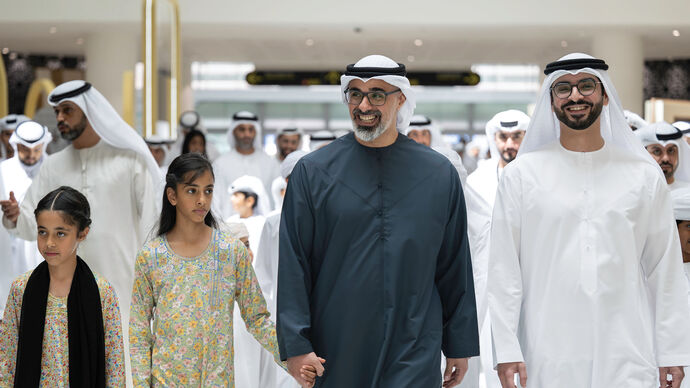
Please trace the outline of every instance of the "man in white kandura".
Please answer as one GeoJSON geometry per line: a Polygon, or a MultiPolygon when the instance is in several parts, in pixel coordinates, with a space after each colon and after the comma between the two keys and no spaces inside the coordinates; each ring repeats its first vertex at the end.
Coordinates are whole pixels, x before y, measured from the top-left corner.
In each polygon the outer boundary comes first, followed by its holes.
{"type": "MultiPolygon", "coordinates": [[[[480,335],[490,336],[489,330],[482,335],[482,329],[488,312],[486,285],[488,265],[491,208],[481,197],[477,192],[466,184],[467,174],[461,158],[443,139],[440,127],[428,117],[421,115],[414,115],[410,120],[410,124],[405,131],[407,136],[419,143],[427,146],[447,157],[458,172],[463,188],[467,213],[467,230],[470,246],[478,320],[478,327],[480,335]]],[[[493,361],[489,362],[488,375],[481,373],[482,367],[482,362],[479,357],[472,357],[468,363],[468,371],[458,388],[476,388],[483,381],[496,379],[496,374],[493,370],[493,361]]],[[[479,356],[488,353],[491,361],[490,352],[481,352],[479,356]]]]}
{"type": "MultiPolygon", "coordinates": [[[[47,158],[45,151],[46,146],[52,140],[52,136],[46,127],[34,121],[23,121],[17,128],[8,140],[14,151],[14,156],[7,160],[0,162],[0,199],[8,200],[12,195],[17,202],[21,202],[34,177],[36,176],[41,165],[47,158]]],[[[39,252],[35,241],[27,241],[12,235],[3,226],[0,230],[0,275],[0,314],[3,311],[11,283],[18,276],[34,268],[44,260],[39,252]]]]}
{"type": "Polygon", "coordinates": [[[489,303],[497,369],[503,388],[513,388],[515,373],[519,374],[520,385],[536,388],[660,387],[678,388],[683,377],[682,366],[690,364],[690,310],[687,303],[687,285],[681,264],[681,252],[668,189],[658,166],[640,144],[626,122],[618,96],[610,80],[605,61],[583,54],[570,54],[546,66],[544,83],[528,130],[517,158],[506,167],[499,185],[493,213],[489,270],[489,303]]]}
{"type": "Polygon", "coordinates": [[[227,141],[231,149],[219,157],[213,164],[215,176],[215,188],[214,205],[221,213],[222,218],[225,219],[234,214],[227,190],[229,189],[233,181],[242,176],[247,175],[259,178],[263,184],[266,192],[270,192],[272,181],[280,175],[279,164],[277,159],[266,154],[262,147],[262,133],[258,116],[250,112],[242,111],[233,115],[231,124],[227,132],[227,141]]]}
{"type": "MultiPolygon", "coordinates": [[[[275,322],[276,316],[276,307],[277,285],[279,254],[279,233],[281,214],[281,207],[277,209],[267,215],[261,233],[257,251],[255,252],[253,265],[271,317],[275,322]]],[[[290,375],[274,362],[271,354],[262,348],[261,357],[261,375],[262,387],[281,388],[299,388],[298,384],[290,375]]],[[[286,184],[296,164],[307,153],[301,150],[297,150],[288,154],[281,164],[281,178],[286,184]]]]}
{"type": "Polygon", "coordinates": [[[515,159],[516,157],[530,121],[529,116],[518,110],[508,110],[496,114],[492,119],[488,121],[485,128],[491,154],[491,158],[479,163],[478,167],[467,179],[468,185],[477,191],[487,203],[493,206],[498,185],[501,176],[506,165],[515,159]]]}
{"type": "Polygon", "coordinates": [[[669,188],[671,191],[690,188],[690,145],[683,139],[684,135],[679,129],[666,122],[657,122],[638,129],[634,132],[638,138],[652,157],[660,166],[669,188]]]}
{"type": "MultiPolygon", "coordinates": [[[[159,168],[140,135],[125,122],[100,92],[86,82],[79,80],[62,83],[48,96],[48,101],[55,111],[58,129],[63,138],[71,141],[71,145],[52,155],[42,166],[20,206],[14,201],[1,201],[4,214],[3,223],[8,229],[16,229],[18,236],[28,240],[36,240],[36,223],[33,212],[38,202],[45,194],[62,185],[74,187],[87,197],[92,206],[92,224],[88,239],[80,244],[78,253],[85,259],[93,270],[105,276],[115,289],[119,302],[126,349],[128,345],[129,308],[133,281],[134,263],[136,255],[155,223],[157,217],[154,181],[159,182],[159,168]]],[[[125,352],[128,381],[130,381],[128,352],[125,352]]]]}
{"type": "Polygon", "coordinates": [[[0,161],[14,157],[14,152],[9,140],[17,126],[22,122],[30,120],[27,116],[21,115],[11,114],[0,119],[0,161]]]}

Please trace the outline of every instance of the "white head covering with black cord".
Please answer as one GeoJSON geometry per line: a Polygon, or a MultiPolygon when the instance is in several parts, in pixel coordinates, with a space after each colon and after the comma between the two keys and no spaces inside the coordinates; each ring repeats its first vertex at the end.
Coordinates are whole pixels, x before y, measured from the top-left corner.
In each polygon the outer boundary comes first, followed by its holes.
{"type": "Polygon", "coordinates": [[[501,132],[509,132],[526,131],[529,126],[530,121],[530,117],[522,111],[512,109],[506,111],[500,112],[494,115],[485,125],[485,131],[489,145],[491,155],[491,159],[497,160],[501,158],[499,151],[496,144],[495,137],[496,133],[501,132]]]}
{"type": "Polygon", "coordinates": [[[108,101],[98,90],[89,83],[82,80],[75,80],[66,82],[56,87],[48,97],[48,103],[52,106],[56,106],[65,101],[70,101],[79,106],[94,130],[103,141],[116,148],[134,151],[144,159],[154,182],[158,182],[160,178],[160,169],[140,134],[125,122],[108,101]]]}
{"type": "Polygon", "coordinates": [[[591,74],[599,79],[608,97],[608,105],[603,106],[601,114],[601,134],[607,145],[619,147],[624,149],[659,168],[657,164],[642,146],[631,130],[624,115],[620,100],[607,72],[608,66],[604,61],[583,53],[571,53],[554,62],[548,64],[544,71],[547,76],[542,85],[540,93],[525,137],[518,152],[518,156],[535,151],[558,140],[560,136],[560,126],[559,121],[552,109],[551,94],[551,87],[554,82],[563,75],[570,74],[574,75],[582,73],[591,74]]]}
{"type": "Polygon", "coordinates": [[[236,146],[235,138],[233,132],[238,125],[247,124],[254,126],[256,134],[253,143],[253,148],[256,150],[262,150],[262,142],[261,138],[262,134],[262,129],[257,115],[251,112],[245,111],[241,111],[236,113],[232,116],[232,120],[227,132],[227,141],[231,150],[235,150],[236,146]]]}
{"type": "Polygon", "coordinates": [[[637,129],[634,133],[642,143],[644,147],[654,144],[659,144],[665,147],[670,144],[675,144],[678,148],[678,166],[674,174],[674,179],[686,182],[690,182],[690,145],[684,140],[682,131],[666,122],[657,122],[637,129]]]}
{"type": "MultiPolygon", "coordinates": [[[[37,122],[29,120],[30,121],[25,121],[18,125],[16,129],[10,138],[9,141],[15,151],[15,157],[19,158],[16,145],[20,144],[29,148],[33,149],[39,146],[49,144],[52,140],[52,136],[47,127],[37,122]]],[[[40,160],[32,166],[28,166],[21,163],[20,164],[29,177],[34,178],[38,172],[42,163],[47,156],[46,148],[44,147],[40,160]]]]}
{"type": "Polygon", "coordinates": [[[408,126],[403,133],[409,136],[410,131],[415,130],[427,130],[430,132],[430,136],[431,140],[430,145],[432,148],[437,147],[449,147],[443,140],[441,128],[430,118],[426,116],[422,115],[413,115],[411,118],[408,126]]]}
{"type": "Polygon", "coordinates": [[[309,145],[310,151],[314,151],[328,144],[336,139],[335,134],[329,131],[325,130],[320,130],[310,135],[310,140],[309,145]]]}
{"type": "Polygon", "coordinates": [[[416,106],[416,97],[406,76],[406,70],[405,65],[398,63],[387,57],[380,55],[369,55],[359,60],[357,63],[348,65],[345,72],[341,77],[341,89],[343,102],[347,103],[346,92],[352,80],[358,79],[364,82],[373,79],[379,79],[391,85],[399,88],[406,98],[405,102],[400,108],[397,115],[396,126],[397,130],[401,133],[405,133],[416,106]]]}

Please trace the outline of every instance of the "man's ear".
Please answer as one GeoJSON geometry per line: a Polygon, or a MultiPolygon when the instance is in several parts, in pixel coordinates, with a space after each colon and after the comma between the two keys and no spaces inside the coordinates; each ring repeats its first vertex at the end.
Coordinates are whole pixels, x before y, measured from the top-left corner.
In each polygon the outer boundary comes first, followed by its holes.
{"type": "Polygon", "coordinates": [[[245,199],[246,202],[248,203],[249,207],[253,207],[256,201],[255,197],[251,196],[246,196],[245,199]]]}
{"type": "Polygon", "coordinates": [[[609,101],[608,96],[606,92],[607,91],[603,91],[603,105],[606,106],[607,106],[609,101]]]}
{"type": "Polygon", "coordinates": [[[176,192],[171,187],[167,187],[166,190],[166,194],[168,201],[172,204],[170,205],[176,206],[177,199],[176,198],[176,192]]]}
{"type": "Polygon", "coordinates": [[[400,96],[398,104],[398,108],[399,110],[406,101],[406,96],[402,92],[400,93],[401,97],[400,96]]]}

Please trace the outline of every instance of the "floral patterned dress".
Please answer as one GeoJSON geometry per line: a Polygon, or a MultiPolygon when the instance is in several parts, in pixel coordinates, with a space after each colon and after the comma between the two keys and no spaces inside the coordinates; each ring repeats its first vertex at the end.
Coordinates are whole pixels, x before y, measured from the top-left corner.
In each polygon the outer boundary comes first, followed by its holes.
{"type": "MultiPolygon", "coordinates": [[[[69,387],[69,353],[68,330],[67,297],[58,297],[48,294],[43,342],[40,386],[53,388],[60,387],[69,387]]],[[[111,387],[122,387],[125,383],[124,350],[118,301],[114,289],[103,277],[94,273],[100,295],[104,326],[105,356],[106,386],[111,387]]],[[[32,270],[16,278],[11,286],[6,307],[4,313],[0,338],[0,387],[10,387],[14,385],[19,326],[23,297],[26,286],[32,270]]]]}
{"type": "Polygon", "coordinates": [[[214,230],[210,243],[205,252],[194,258],[180,257],[171,249],[165,236],[160,236],[146,243],[137,256],[130,317],[130,351],[133,379],[135,387],[180,386],[187,387],[234,386],[233,316],[234,302],[237,301],[242,316],[250,333],[273,355],[276,362],[280,363],[275,327],[271,321],[245,246],[238,240],[219,230],[214,230]]]}

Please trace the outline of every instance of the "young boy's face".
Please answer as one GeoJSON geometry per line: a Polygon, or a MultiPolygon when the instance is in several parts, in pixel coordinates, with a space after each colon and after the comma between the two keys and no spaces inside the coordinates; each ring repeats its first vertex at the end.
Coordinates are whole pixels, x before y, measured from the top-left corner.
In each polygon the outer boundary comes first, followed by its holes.
{"type": "Polygon", "coordinates": [[[683,262],[686,263],[690,262],[690,221],[681,221],[677,224],[681,245],[683,256],[683,262]]]}
{"type": "Polygon", "coordinates": [[[249,212],[254,213],[252,208],[253,204],[253,198],[247,198],[244,193],[240,192],[234,192],[231,197],[231,201],[233,208],[236,212],[240,214],[244,214],[245,212],[249,212]]]}

